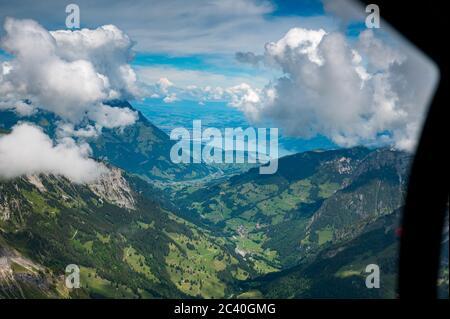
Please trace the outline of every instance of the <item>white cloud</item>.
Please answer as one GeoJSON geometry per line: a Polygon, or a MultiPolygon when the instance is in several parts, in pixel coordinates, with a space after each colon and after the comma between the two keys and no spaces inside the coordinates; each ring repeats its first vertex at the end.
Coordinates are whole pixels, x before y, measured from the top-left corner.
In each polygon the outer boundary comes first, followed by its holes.
{"type": "Polygon", "coordinates": [[[160,78],[156,84],[157,88],[159,89],[160,93],[164,94],[168,94],[168,89],[174,85],[169,79],[165,78],[160,78]]]}
{"type": "MultiPolygon", "coordinates": [[[[267,81],[267,77],[272,75],[272,72],[256,76],[252,74],[238,73],[240,74],[224,74],[217,72],[199,70],[181,69],[173,67],[161,66],[148,66],[144,67],[140,66],[135,68],[140,82],[158,84],[162,77],[162,75],[172,83],[172,85],[168,86],[174,89],[174,87],[185,89],[191,89],[194,87],[220,87],[224,88],[234,86],[243,83],[247,83],[257,87],[263,87],[267,81]]],[[[147,89],[155,91],[158,87],[155,88],[151,87],[147,89]]],[[[145,95],[150,96],[147,91],[145,95]]]]}
{"type": "Polygon", "coordinates": [[[183,92],[183,89],[176,87],[172,81],[165,77],[157,79],[156,83],[144,85],[145,89],[142,90],[145,91],[145,95],[149,96],[151,98],[158,99],[162,98],[163,102],[169,104],[180,100],[177,95],[178,92],[183,92]]]}
{"type": "Polygon", "coordinates": [[[250,105],[255,105],[261,102],[260,99],[261,90],[246,83],[242,83],[228,87],[215,86],[215,87],[207,85],[208,86],[187,85],[186,87],[179,87],[166,78],[161,78],[153,85],[147,86],[147,94],[152,98],[158,99],[162,98],[163,102],[168,103],[172,103],[176,101],[185,100],[197,101],[203,106],[205,102],[218,101],[226,103],[231,106],[238,108],[250,107],[250,105]]]}
{"type": "Polygon", "coordinates": [[[15,99],[11,100],[4,98],[4,101],[0,100],[0,110],[14,110],[18,115],[23,116],[29,116],[35,113],[36,112],[36,108],[32,105],[19,100],[15,100],[15,99]]]}
{"type": "Polygon", "coordinates": [[[275,59],[282,67],[285,62],[291,63],[295,61],[285,61],[285,59],[291,59],[300,56],[306,56],[312,62],[320,65],[323,63],[317,52],[317,47],[326,33],[324,29],[314,30],[309,30],[301,28],[294,28],[289,30],[283,38],[276,42],[268,42],[265,47],[267,57],[275,59]]]}
{"type": "Polygon", "coordinates": [[[235,86],[226,89],[226,93],[228,94],[230,100],[229,105],[239,108],[247,106],[259,104],[261,102],[259,94],[260,94],[260,90],[254,89],[249,85],[245,83],[235,86]]]}
{"type": "Polygon", "coordinates": [[[137,113],[128,108],[112,107],[108,105],[101,104],[96,107],[91,109],[87,113],[88,117],[94,121],[98,125],[102,127],[110,128],[119,127],[123,128],[124,127],[132,124],[136,121],[137,117],[137,113]]]}
{"type": "Polygon", "coordinates": [[[37,174],[42,173],[60,175],[64,176],[76,183],[84,183],[93,182],[108,170],[104,165],[89,158],[91,150],[88,144],[76,144],[74,140],[70,138],[61,138],[56,145],[52,141],[40,128],[24,122],[13,127],[11,134],[0,136],[0,178],[5,178],[9,179],[28,174],[37,174]]]}
{"type": "Polygon", "coordinates": [[[414,146],[427,103],[436,82],[436,70],[421,56],[414,50],[397,40],[395,49],[374,36],[371,30],[363,31],[355,43],[350,41],[342,34],[338,32],[327,33],[323,30],[309,30],[296,28],[291,30],[279,41],[266,44],[264,58],[266,65],[283,70],[283,75],[267,85],[260,92],[247,90],[247,94],[241,95],[241,99],[231,104],[240,109],[253,121],[269,120],[283,129],[286,134],[308,138],[321,134],[328,137],[337,144],[343,146],[351,146],[359,144],[392,144],[399,148],[411,150],[414,146]],[[422,73],[422,77],[418,76],[417,69],[422,73]]]}
{"type": "Polygon", "coordinates": [[[101,127],[97,125],[97,126],[88,125],[84,127],[80,128],[77,129],[72,123],[58,123],[57,128],[56,134],[58,138],[72,137],[83,138],[91,138],[96,137],[101,134],[101,127]]]}
{"type": "MultiPolygon", "coordinates": [[[[147,84],[145,90],[145,94],[151,98],[161,99],[166,103],[171,103],[182,100],[190,100],[197,101],[202,104],[209,101],[219,101],[224,102],[236,107],[246,101],[253,101],[258,95],[261,90],[246,83],[246,80],[256,80],[250,76],[248,78],[239,76],[228,78],[223,75],[200,71],[186,70],[177,70],[169,68],[155,69],[145,68],[138,71],[140,77],[145,78],[147,83],[153,82],[153,84],[147,84]],[[161,74],[169,74],[175,77],[178,81],[173,81],[167,77],[157,78],[161,74]],[[210,86],[213,82],[217,86],[210,86]]],[[[257,79],[261,83],[267,80],[257,79]]]]}
{"type": "MultiPolygon", "coordinates": [[[[111,25],[101,27],[94,30],[60,31],[49,32],[33,20],[19,20],[7,18],[4,25],[6,34],[0,41],[1,48],[13,56],[13,60],[1,64],[0,81],[0,98],[3,104],[26,100],[31,102],[32,107],[37,107],[55,113],[65,120],[78,124],[86,117],[105,127],[125,126],[134,123],[137,117],[135,113],[129,109],[115,108],[102,104],[105,100],[131,96],[136,93],[136,76],[128,64],[131,57],[131,41],[123,32],[111,25]]],[[[20,112],[25,110],[21,104],[22,109],[14,108],[20,112]]]]}
{"type": "Polygon", "coordinates": [[[63,30],[51,31],[50,33],[56,41],[56,54],[61,58],[70,62],[76,61],[81,59],[91,62],[97,72],[107,77],[111,88],[118,91],[122,97],[127,98],[127,95],[138,95],[138,89],[136,83],[136,75],[128,63],[133,59],[133,53],[132,49],[133,43],[125,33],[113,25],[104,25],[93,30],[89,29],[74,30],[63,30]]]}
{"type": "Polygon", "coordinates": [[[179,100],[175,93],[172,93],[168,95],[162,100],[166,103],[172,103],[179,100]]]}
{"type": "MultiPolygon", "coordinates": [[[[185,0],[170,0],[160,1],[136,0],[131,3],[115,0],[101,0],[97,1],[83,0],[76,0],[81,10],[81,26],[95,26],[113,23],[129,34],[137,42],[136,49],[143,52],[169,53],[179,55],[202,53],[226,53],[233,54],[238,51],[258,51],[268,40],[272,41],[279,38],[288,30],[296,25],[300,25],[310,28],[332,25],[333,19],[324,16],[300,17],[291,15],[287,16],[274,15],[276,7],[271,0],[196,0],[187,4],[185,0]]],[[[21,16],[33,18],[46,23],[64,28],[64,10],[67,3],[56,0],[48,0],[41,2],[22,0],[16,0],[10,3],[2,3],[2,9],[0,13],[0,19],[5,16],[21,16]]]]}

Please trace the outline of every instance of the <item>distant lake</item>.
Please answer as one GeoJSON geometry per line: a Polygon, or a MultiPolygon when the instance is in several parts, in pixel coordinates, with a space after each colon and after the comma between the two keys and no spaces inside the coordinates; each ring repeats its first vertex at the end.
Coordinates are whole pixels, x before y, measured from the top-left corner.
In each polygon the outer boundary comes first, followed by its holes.
{"type": "MultiPolygon", "coordinates": [[[[222,130],[227,127],[235,128],[240,127],[244,129],[251,126],[256,127],[251,125],[241,111],[235,108],[228,106],[223,102],[207,102],[203,106],[193,101],[178,101],[168,104],[159,99],[147,99],[143,101],[133,101],[130,103],[154,124],[168,134],[176,127],[183,127],[192,131],[192,120],[201,120],[203,129],[210,127],[214,127],[222,130]]],[[[338,147],[325,137],[320,136],[310,139],[304,139],[296,137],[287,137],[282,135],[282,128],[279,128],[280,133],[279,144],[279,155],[282,156],[305,151],[319,149],[333,149],[338,147]]],[[[264,127],[271,127],[269,125],[264,127]]]]}

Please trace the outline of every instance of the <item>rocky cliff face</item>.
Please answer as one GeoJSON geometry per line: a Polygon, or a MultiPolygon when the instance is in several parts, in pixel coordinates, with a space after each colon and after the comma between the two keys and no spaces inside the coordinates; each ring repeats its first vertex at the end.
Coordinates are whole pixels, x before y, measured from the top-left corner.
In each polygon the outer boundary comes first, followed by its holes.
{"type": "Polygon", "coordinates": [[[107,202],[113,205],[130,210],[135,210],[135,199],[129,183],[123,175],[123,171],[112,166],[98,181],[85,185],[81,185],[73,184],[64,177],[45,174],[33,175],[29,175],[11,180],[0,181],[0,221],[7,222],[14,216],[17,220],[23,219],[23,215],[31,212],[39,203],[35,195],[51,198],[66,204],[74,203],[80,200],[77,194],[81,193],[92,192],[93,197],[96,197],[100,204],[107,202]]]}
{"type": "Polygon", "coordinates": [[[402,206],[406,185],[408,167],[412,157],[406,153],[385,149],[378,149],[369,154],[354,167],[343,187],[332,196],[326,199],[316,213],[312,216],[308,229],[318,231],[326,227],[331,227],[335,229],[335,239],[350,239],[358,235],[367,224],[375,221],[380,217],[391,213],[402,206]]]}
{"type": "Polygon", "coordinates": [[[250,269],[235,254],[222,238],[218,238],[177,216],[161,204],[161,196],[153,191],[152,186],[143,180],[109,165],[109,170],[97,182],[89,184],[76,184],[61,176],[41,174],[0,181],[0,203],[1,207],[0,232],[0,258],[1,263],[0,286],[0,298],[68,297],[79,298],[97,297],[120,298],[178,298],[187,296],[196,297],[200,296],[217,298],[232,295],[231,288],[236,277],[248,276],[250,269]],[[63,280],[65,269],[68,264],[80,265],[81,289],[66,290],[63,280]],[[198,278],[187,282],[182,284],[180,278],[198,278]],[[203,258],[205,250],[212,257],[207,260],[203,258]],[[219,289],[211,291],[211,280],[219,289]]]}
{"type": "Polygon", "coordinates": [[[106,200],[112,204],[131,210],[135,210],[135,200],[133,196],[132,191],[128,182],[123,176],[121,170],[117,168],[111,168],[107,173],[102,175],[101,179],[94,183],[88,185],[89,189],[95,194],[102,200],[106,200]]]}
{"type": "MultiPolygon", "coordinates": [[[[99,136],[86,139],[92,149],[94,158],[106,160],[111,164],[128,172],[142,176],[153,181],[168,182],[175,180],[192,180],[206,177],[210,174],[218,171],[217,169],[203,164],[191,165],[181,163],[177,165],[171,161],[169,156],[171,147],[176,142],[171,140],[168,135],[148,121],[139,111],[135,110],[139,115],[135,124],[122,128],[109,129],[104,128],[99,136]]],[[[56,138],[57,124],[61,119],[54,114],[43,111],[39,111],[29,116],[19,116],[11,110],[0,110],[0,133],[9,131],[17,122],[22,121],[38,124],[50,137],[56,138]]],[[[110,101],[109,104],[115,107],[133,108],[127,101],[110,101]]]]}
{"type": "Polygon", "coordinates": [[[56,276],[46,267],[26,257],[7,243],[3,236],[8,237],[10,233],[33,226],[32,221],[38,216],[47,215],[52,218],[64,207],[71,208],[88,206],[89,202],[96,201],[99,207],[106,203],[130,210],[135,210],[135,200],[129,184],[119,169],[113,167],[96,182],[88,185],[78,185],[72,183],[64,177],[45,174],[23,176],[12,180],[0,180],[0,297],[13,298],[34,298],[63,297],[68,295],[63,283],[64,276],[56,276]]]}
{"type": "Polygon", "coordinates": [[[16,220],[21,220],[24,214],[30,211],[30,204],[22,195],[20,189],[22,185],[27,183],[25,178],[22,178],[15,181],[0,181],[0,227],[2,222],[10,221],[13,217],[16,220]]]}
{"type": "Polygon", "coordinates": [[[42,297],[48,298],[63,297],[68,293],[62,287],[63,277],[54,276],[47,268],[25,257],[13,248],[7,246],[0,236],[0,300],[2,297],[9,298],[19,298],[42,297]],[[58,291],[56,288],[58,286],[62,289],[58,291]]]}

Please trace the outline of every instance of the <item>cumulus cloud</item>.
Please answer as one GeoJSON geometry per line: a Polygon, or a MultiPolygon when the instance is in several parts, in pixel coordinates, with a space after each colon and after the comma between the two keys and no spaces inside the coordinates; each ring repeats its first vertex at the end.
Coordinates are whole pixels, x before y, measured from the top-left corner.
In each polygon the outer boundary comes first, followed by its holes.
{"type": "Polygon", "coordinates": [[[171,103],[175,102],[179,100],[175,93],[172,93],[168,95],[162,100],[166,103],[171,103]]]}
{"type": "Polygon", "coordinates": [[[113,107],[103,104],[105,100],[130,97],[137,94],[136,75],[128,64],[132,56],[132,42],[121,30],[111,25],[102,26],[94,30],[56,31],[49,32],[33,20],[19,20],[7,18],[4,25],[6,33],[0,42],[0,47],[14,57],[13,59],[0,65],[0,99],[5,108],[8,103],[20,113],[29,113],[34,108],[40,108],[55,113],[63,119],[76,124],[86,118],[95,122],[104,127],[122,127],[134,123],[138,115],[130,109],[113,107]],[[23,104],[15,105],[21,101],[28,101],[29,109],[23,104]]]}
{"type": "Polygon", "coordinates": [[[62,122],[64,123],[58,123],[57,128],[56,134],[58,138],[74,137],[83,139],[92,138],[96,137],[101,134],[101,127],[98,125],[94,126],[92,125],[88,125],[84,127],[79,128],[75,128],[75,126],[71,123],[66,123],[62,122]]]}
{"type": "Polygon", "coordinates": [[[403,46],[391,47],[381,40],[370,30],[363,31],[356,41],[351,41],[340,32],[327,32],[321,29],[311,30],[293,27],[280,41],[267,43],[265,47],[264,61],[267,66],[281,70],[283,75],[267,85],[259,92],[244,87],[245,94],[241,95],[241,99],[231,104],[240,109],[253,121],[269,120],[283,129],[286,134],[308,138],[321,134],[326,136],[340,146],[391,144],[402,149],[413,149],[427,103],[436,80],[435,69],[425,62],[423,57],[412,53],[403,46]],[[417,70],[421,70],[422,80],[417,79],[417,70]]]}
{"type": "Polygon", "coordinates": [[[163,77],[158,79],[155,83],[151,84],[148,83],[144,85],[143,92],[145,92],[145,95],[151,98],[156,99],[162,99],[163,102],[168,104],[181,100],[178,96],[179,92],[185,98],[188,96],[184,93],[187,91],[182,88],[175,86],[173,82],[166,77],[163,77]]]}
{"type": "MultiPolygon", "coordinates": [[[[225,91],[229,98],[229,105],[238,108],[248,107],[250,109],[251,105],[257,105],[261,102],[260,97],[260,90],[254,89],[249,84],[243,83],[226,89],[225,91]]],[[[252,113],[247,108],[248,113],[252,113]]]]}
{"type": "Polygon", "coordinates": [[[174,85],[169,79],[165,78],[160,78],[156,84],[157,89],[163,94],[168,94],[168,89],[174,85]]]}
{"type": "MultiPolygon", "coordinates": [[[[149,92],[154,92],[158,93],[156,85],[163,76],[173,84],[170,88],[172,91],[178,88],[188,89],[194,87],[201,88],[208,87],[218,87],[225,88],[237,85],[241,83],[251,83],[252,86],[263,87],[267,82],[267,78],[272,76],[272,72],[264,73],[265,69],[261,68],[257,74],[244,72],[234,73],[224,73],[220,71],[205,70],[199,69],[195,70],[170,66],[151,65],[147,66],[136,66],[136,70],[139,80],[147,85],[142,85],[145,96],[150,96],[149,92]]],[[[242,69],[242,65],[240,65],[233,60],[233,56],[231,56],[228,61],[228,57],[225,61],[217,61],[213,63],[225,63],[229,64],[236,63],[236,68],[242,69]]],[[[249,71],[254,71],[249,68],[249,71]]]]}
{"type": "Polygon", "coordinates": [[[166,103],[172,103],[176,101],[185,100],[196,101],[203,106],[207,102],[223,102],[234,107],[243,107],[251,103],[256,103],[260,102],[259,97],[261,90],[243,82],[239,84],[226,87],[205,85],[207,86],[188,85],[184,87],[177,86],[177,85],[167,78],[161,78],[155,83],[147,87],[147,95],[156,99],[161,99],[166,103]]]}
{"type": "MultiPolygon", "coordinates": [[[[271,0],[201,0],[191,1],[188,6],[186,0],[168,0],[162,1],[134,0],[132,4],[125,1],[115,0],[76,0],[81,9],[82,21],[83,26],[95,26],[108,24],[112,21],[126,31],[137,41],[136,47],[140,52],[167,53],[178,55],[221,52],[231,54],[239,50],[250,51],[259,50],[264,43],[270,40],[279,38],[290,28],[295,25],[301,25],[311,28],[332,24],[333,20],[324,16],[317,15],[300,17],[292,15],[273,15],[278,8],[271,0]]],[[[56,0],[37,1],[21,0],[2,1],[2,10],[0,10],[0,22],[6,16],[16,15],[20,7],[20,15],[36,19],[46,19],[42,21],[51,26],[56,25],[64,28],[64,10],[67,2],[56,0]]]]}
{"type": "Polygon", "coordinates": [[[0,110],[11,110],[15,111],[18,115],[23,116],[30,116],[34,114],[36,112],[36,108],[32,105],[23,101],[4,99],[5,100],[0,100],[0,110]]]}
{"type": "Polygon", "coordinates": [[[89,157],[91,150],[88,144],[76,144],[74,140],[70,138],[61,138],[56,145],[39,127],[26,123],[21,123],[14,126],[11,133],[0,137],[0,178],[4,178],[8,179],[28,174],[35,174],[44,173],[64,176],[76,183],[85,183],[92,182],[99,178],[103,173],[107,172],[107,168],[102,164],[95,161],[89,157]]]}
{"type": "Polygon", "coordinates": [[[117,93],[124,98],[128,98],[128,95],[138,95],[139,91],[136,82],[136,75],[134,71],[128,63],[132,60],[134,55],[132,49],[133,43],[125,33],[113,25],[105,25],[93,30],[89,29],[83,29],[74,31],[70,30],[63,30],[51,31],[50,33],[56,41],[56,54],[63,59],[70,62],[76,61],[80,59],[90,61],[98,73],[107,77],[111,88],[118,91],[117,93]]]}

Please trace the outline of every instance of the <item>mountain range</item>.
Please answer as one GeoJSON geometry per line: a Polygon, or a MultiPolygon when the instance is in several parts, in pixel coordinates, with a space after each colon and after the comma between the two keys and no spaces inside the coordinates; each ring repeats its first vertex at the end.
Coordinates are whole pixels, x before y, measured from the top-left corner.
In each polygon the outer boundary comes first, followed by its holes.
{"type": "MultiPolygon", "coordinates": [[[[173,164],[168,156],[174,141],[139,113],[137,123],[121,129],[103,129],[100,135],[86,138],[93,151],[93,157],[106,164],[110,171],[94,183],[76,184],[63,177],[47,174],[28,175],[9,180],[0,180],[0,298],[305,298],[395,298],[395,282],[398,247],[397,232],[412,156],[407,153],[388,148],[370,149],[362,147],[304,152],[279,158],[279,170],[274,175],[260,175],[257,167],[229,171],[204,164],[173,164]],[[382,289],[366,289],[364,266],[372,263],[379,264],[382,272],[382,289]],[[81,272],[81,289],[68,289],[64,284],[64,269],[69,264],[79,265],[81,272]]],[[[7,134],[18,121],[28,121],[40,125],[49,136],[56,138],[58,117],[41,111],[23,119],[11,111],[0,111],[0,134],[7,134]]],[[[440,281],[441,290],[448,296],[448,252],[440,281]]],[[[111,106],[132,107],[128,102],[112,101],[111,106]]],[[[444,240],[448,248],[448,230],[444,240]]]]}

